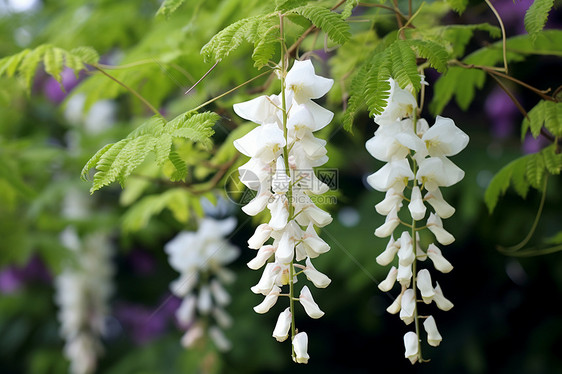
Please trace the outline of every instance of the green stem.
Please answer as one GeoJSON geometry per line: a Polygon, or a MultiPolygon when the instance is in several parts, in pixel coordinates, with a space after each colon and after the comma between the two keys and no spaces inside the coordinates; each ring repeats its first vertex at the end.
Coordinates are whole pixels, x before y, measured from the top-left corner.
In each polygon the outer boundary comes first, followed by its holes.
{"type": "Polygon", "coordinates": [[[141,95],[135,90],[108,73],[102,69],[99,65],[96,64],[90,65],[107,77],[123,87],[124,88],[130,92],[145,104],[154,114],[164,118],[164,116],[141,95]]]}

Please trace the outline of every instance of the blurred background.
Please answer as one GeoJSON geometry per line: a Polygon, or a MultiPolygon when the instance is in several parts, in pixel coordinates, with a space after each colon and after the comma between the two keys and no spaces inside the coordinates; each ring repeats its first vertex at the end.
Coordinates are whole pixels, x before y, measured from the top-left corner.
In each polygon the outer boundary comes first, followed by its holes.
{"type": "MultiPolygon", "coordinates": [[[[257,315],[251,308],[262,301],[248,289],[258,281],[261,274],[245,266],[255,254],[245,244],[259,222],[248,218],[224,193],[224,182],[191,205],[189,217],[178,217],[172,206],[145,211],[137,206],[170,188],[161,179],[145,180],[124,186],[113,185],[89,195],[90,183],[79,179],[82,167],[99,148],[124,137],[152,114],[140,102],[116,83],[91,70],[76,75],[70,70],[62,72],[62,86],[39,68],[29,95],[19,80],[0,77],[0,373],[64,373],[69,371],[59,319],[58,277],[82,259],[71,243],[105,254],[99,267],[92,267],[90,277],[100,278],[101,300],[108,299],[100,356],[95,373],[369,373],[373,372],[466,373],[562,373],[562,313],[558,301],[562,294],[562,258],[559,253],[525,258],[509,257],[497,251],[496,246],[518,244],[530,229],[540,202],[540,194],[532,189],[525,201],[509,190],[491,216],[483,203],[484,191],[496,171],[521,154],[536,152],[549,143],[542,138],[520,140],[521,113],[494,81],[489,79],[465,112],[452,101],[443,112],[472,138],[467,148],[452,160],[467,173],[462,183],[442,191],[457,212],[443,224],[457,239],[442,251],[455,268],[450,274],[433,274],[455,307],[447,313],[433,310],[444,342],[437,348],[424,346],[424,355],[432,361],[412,367],[403,354],[403,334],[411,329],[385,310],[394,297],[376,288],[388,270],[374,261],[387,243],[372,234],[384,219],[373,210],[384,195],[369,188],[364,178],[382,166],[365,151],[364,144],[377,127],[365,113],[358,117],[353,135],[340,128],[342,94],[332,93],[323,103],[339,115],[318,137],[329,139],[330,168],[338,168],[337,205],[326,206],[335,220],[320,233],[332,250],[316,260],[315,266],[333,279],[329,288],[313,292],[326,316],[312,321],[300,309],[296,324],[309,335],[309,365],[292,364],[289,343],[279,344],[270,336],[282,306],[277,304],[269,314],[257,315]],[[239,257],[227,266],[237,277],[227,288],[232,300],[227,309],[234,322],[225,332],[233,347],[227,352],[219,352],[209,340],[186,349],[179,343],[183,332],[174,315],[181,301],[170,293],[169,283],[180,276],[169,264],[164,247],[179,231],[197,229],[197,213],[220,219],[235,216],[239,225],[229,241],[241,249],[239,257]]],[[[251,50],[246,45],[222,63],[189,95],[182,94],[212,66],[204,62],[198,51],[217,31],[257,9],[259,0],[188,1],[169,17],[155,15],[161,3],[148,0],[95,1],[73,0],[0,0],[0,58],[46,43],[67,49],[90,45],[99,52],[102,65],[128,67],[106,70],[141,94],[169,118],[194,107],[258,74],[249,57],[251,50]]],[[[223,117],[215,127],[214,143],[232,158],[229,134],[243,123],[231,110],[233,104],[255,96],[265,77],[208,107],[223,117]]],[[[559,58],[538,55],[510,65],[512,75],[540,89],[562,85],[559,58]]],[[[532,243],[554,236],[560,229],[560,178],[550,177],[546,205],[532,243]]],[[[524,33],[523,16],[531,1],[498,0],[493,2],[505,22],[508,36],[524,33]]],[[[473,1],[462,17],[444,9],[437,14],[443,24],[497,22],[484,3],[473,1]]],[[[316,51],[317,74],[328,76],[344,58],[309,41],[303,48],[316,51]]],[[[363,10],[353,16],[373,18],[373,31],[383,35],[386,25],[395,21],[390,15],[363,10]]],[[[539,98],[517,86],[509,86],[526,109],[532,108],[539,98]]],[[[209,171],[196,168],[206,156],[194,151],[192,165],[199,181],[206,182],[209,171]]],[[[476,33],[466,52],[485,46],[488,35],[476,33]]],[[[431,101],[432,87],[440,74],[427,70],[427,102],[431,101]]],[[[546,28],[561,28],[561,12],[555,8],[546,28]]],[[[352,30],[369,29],[369,24],[355,22],[352,30]]],[[[425,108],[424,115],[432,125],[434,116],[425,108]]],[[[274,82],[266,93],[279,91],[274,82]]],[[[244,160],[237,160],[230,172],[244,160]]]]}

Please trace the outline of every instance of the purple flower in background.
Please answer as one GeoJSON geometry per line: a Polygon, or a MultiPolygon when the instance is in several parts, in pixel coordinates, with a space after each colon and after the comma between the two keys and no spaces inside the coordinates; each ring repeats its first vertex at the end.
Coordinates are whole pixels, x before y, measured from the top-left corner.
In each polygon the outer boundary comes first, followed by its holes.
{"type": "Polygon", "coordinates": [[[533,2],[533,0],[498,0],[492,3],[501,17],[505,25],[512,33],[519,34],[525,34],[526,32],[524,25],[524,17],[527,10],[533,2]]]}
{"type": "Polygon", "coordinates": [[[134,249],[128,256],[128,260],[133,270],[136,274],[145,276],[153,274],[156,268],[155,258],[149,253],[145,251],[138,249],[134,249]]]}
{"type": "Polygon", "coordinates": [[[522,145],[523,152],[527,154],[529,154],[538,152],[543,148],[550,144],[548,140],[543,136],[539,136],[539,137],[535,139],[531,134],[527,134],[527,135],[522,145]]]}
{"type": "Polygon", "coordinates": [[[64,88],[65,92],[61,89],[60,85],[52,76],[47,79],[43,88],[45,94],[48,98],[52,102],[57,104],[63,101],[71,90],[78,85],[79,82],[84,78],[85,74],[82,70],[77,78],[75,74],[70,68],[65,68],[61,74],[62,80],[62,84],[64,88]]]}
{"type": "Polygon", "coordinates": [[[15,292],[31,281],[40,281],[48,284],[51,280],[51,277],[42,260],[37,256],[33,256],[26,265],[22,267],[12,266],[8,266],[0,270],[0,292],[7,294],[15,292]]]}
{"type": "Polygon", "coordinates": [[[143,305],[130,303],[123,303],[115,308],[115,316],[122,324],[125,331],[136,344],[141,345],[146,344],[162,335],[165,331],[169,321],[173,318],[175,311],[179,306],[181,300],[171,295],[166,297],[157,305],[152,307],[148,307],[143,305]]]}
{"type": "Polygon", "coordinates": [[[502,139],[510,136],[513,132],[515,125],[515,121],[519,112],[516,106],[506,93],[501,88],[496,87],[487,98],[485,104],[485,109],[486,113],[492,122],[492,135],[496,138],[502,139]]]}

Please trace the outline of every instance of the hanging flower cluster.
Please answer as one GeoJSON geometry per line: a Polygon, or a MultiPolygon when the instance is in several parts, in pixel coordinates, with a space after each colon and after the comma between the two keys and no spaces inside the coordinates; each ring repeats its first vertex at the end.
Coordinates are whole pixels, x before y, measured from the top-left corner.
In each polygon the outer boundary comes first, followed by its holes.
{"type": "Polygon", "coordinates": [[[294,302],[298,300],[310,318],[320,318],[324,314],[314,300],[308,286],[303,286],[297,298],[294,285],[302,272],[317,288],[326,288],[332,280],[313,267],[311,259],[331,249],[317,234],[315,227],[324,227],[332,221],[331,215],[316,206],[310,196],[324,193],[330,188],[315,176],[313,168],[324,164],[327,160],[326,141],[315,137],[313,133],[325,127],[333,119],[333,113],[313,101],[325,95],[333,84],[333,80],[317,76],[310,60],[296,62],[288,73],[282,66],[279,73],[282,83],[282,91],[279,95],[263,96],[234,105],[234,111],[241,117],[260,125],[246,135],[234,142],[234,146],[251,160],[239,168],[240,179],[248,188],[257,192],[256,197],[241,209],[249,215],[255,216],[267,207],[272,216],[269,222],[259,225],[254,234],[248,241],[249,248],[257,250],[257,256],[247,264],[254,271],[266,265],[261,278],[251,291],[265,296],[264,300],[253,309],[258,313],[267,313],[281,295],[289,297],[289,307],[280,314],[272,336],[281,342],[287,339],[290,330],[293,348],[293,361],[307,364],[309,357],[307,352],[308,338],[306,332],[297,332],[294,316],[294,302]],[[282,290],[287,285],[288,291],[282,290]]]}
{"type": "Polygon", "coordinates": [[[433,316],[422,316],[418,314],[418,301],[429,305],[433,300],[439,309],[447,311],[454,306],[444,295],[438,283],[433,285],[429,269],[417,269],[417,261],[424,261],[429,257],[437,271],[448,273],[454,268],[444,257],[436,244],[430,244],[425,250],[420,247],[419,231],[427,228],[432,232],[440,245],[449,245],[455,238],[443,228],[442,220],[453,215],[456,210],[443,199],[440,188],[454,185],[464,177],[464,172],[446,157],[456,155],[468,145],[469,137],[454,124],[453,120],[438,116],[433,126],[429,127],[426,120],[416,118],[417,103],[411,92],[400,88],[394,80],[390,79],[391,88],[385,110],[374,118],[379,127],[374,137],[367,141],[366,148],[373,157],[387,164],[366,179],[375,190],[386,192],[385,198],[375,206],[377,212],[386,217],[384,224],[376,229],[375,235],[382,238],[391,237],[386,248],[376,259],[377,263],[383,266],[389,265],[398,256],[398,267],[392,266],[385,280],[379,284],[379,289],[386,292],[391,290],[397,280],[401,290],[399,295],[386,311],[397,315],[408,325],[415,321],[415,332],[411,331],[404,335],[405,355],[413,364],[418,360],[422,361],[419,319],[425,319],[423,325],[426,331],[428,344],[438,347],[442,338],[438,331],[433,316]],[[398,217],[404,200],[408,201],[408,211],[412,221],[404,222],[398,217]],[[408,228],[395,239],[394,232],[401,223],[408,228]],[[433,209],[427,215],[427,204],[433,209]],[[425,226],[419,223],[426,218],[425,226]]]}
{"type": "Polygon", "coordinates": [[[197,232],[181,232],[165,245],[165,250],[169,257],[169,264],[181,274],[178,279],[172,282],[170,286],[172,293],[183,300],[176,312],[176,317],[179,323],[186,328],[186,332],[182,338],[181,342],[184,347],[191,347],[204,337],[209,336],[219,351],[228,351],[231,347],[231,343],[225,336],[222,329],[229,328],[232,324],[232,318],[223,308],[230,303],[231,297],[222,285],[233,283],[235,274],[225,267],[239,256],[239,249],[228,242],[224,237],[233,231],[236,225],[236,219],[230,218],[218,221],[210,218],[206,218],[201,221],[197,232]],[[211,316],[216,324],[211,323],[211,316]]]}
{"type": "Polygon", "coordinates": [[[58,315],[61,325],[60,332],[66,342],[64,349],[64,354],[70,361],[70,373],[75,374],[89,374],[95,372],[98,357],[102,351],[101,338],[106,332],[105,319],[108,313],[108,300],[113,290],[111,280],[113,269],[111,263],[111,246],[105,234],[101,233],[90,234],[82,240],[73,227],[69,226],[61,234],[61,243],[74,252],[77,263],[67,267],[56,277],[55,282],[56,291],[55,300],[60,309],[58,315]]]}

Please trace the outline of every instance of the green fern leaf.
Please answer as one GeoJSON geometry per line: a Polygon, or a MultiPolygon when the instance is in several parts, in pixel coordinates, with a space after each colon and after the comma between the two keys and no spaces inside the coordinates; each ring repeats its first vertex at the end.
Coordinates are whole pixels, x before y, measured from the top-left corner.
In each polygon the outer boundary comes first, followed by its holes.
{"type": "Polygon", "coordinates": [[[350,17],[354,8],[358,5],[359,1],[357,0],[346,0],[346,2],[343,10],[341,14],[341,18],[344,20],[350,17]]]}
{"type": "Polygon", "coordinates": [[[178,153],[172,150],[169,155],[169,159],[175,169],[170,178],[174,182],[178,181],[182,181],[186,178],[188,170],[187,171],[187,166],[186,162],[182,159],[178,153]]]}
{"type": "Polygon", "coordinates": [[[530,185],[526,177],[526,166],[529,156],[524,156],[512,162],[513,166],[511,180],[512,178],[512,184],[514,189],[518,195],[525,199],[527,195],[530,185]]]}
{"type": "Polygon", "coordinates": [[[169,157],[171,151],[172,145],[172,135],[168,133],[163,133],[158,139],[155,145],[156,161],[159,166],[162,166],[169,157]]]}
{"type": "Polygon", "coordinates": [[[458,13],[461,14],[463,13],[466,8],[468,4],[469,0],[446,0],[447,4],[454,10],[458,13]]]}
{"type": "Polygon", "coordinates": [[[405,40],[397,40],[388,47],[390,53],[391,63],[391,75],[402,88],[410,85],[414,88],[416,92],[420,90],[421,84],[420,75],[418,74],[416,60],[416,56],[414,52],[405,40]]]}
{"type": "Polygon", "coordinates": [[[112,144],[108,144],[96,152],[96,154],[91,158],[90,159],[83,168],[81,172],[81,179],[85,181],[88,180],[88,175],[89,171],[97,165],[101,158],[108,150],[114,146],[114,143],[110,143],[112,144]]]}
{"type": "Polygon", "coordinates": [[[65,51],[59,48],[51,47],[46,49],[43,59],[45,67],[45,71],[54,78],[60,85],[62,80],[61,73],[63,69],[63,58],[65,51]]]}
{"type": "Polygon", "coordinates": [[[367,79],[365,82],[365,96],[367,107],[369,110],[371,116],[381,114],[386,106],[390,91],[390,84],[388,80],[391,76],[390,69],[386,66],[382,65],[382,66],[373,67],[369,72],[367,79]]]}
{"type": "Polygon", "coordinates": [[[538,137],[545,122],[546,117],[547,105],[547,101],[542,100],[529,111],[527,117],[523,119],[522,126],[522,131],[521,136],[523,140],[529,128],[534,138],[538,137]]]}
{"type": "Polygon", "coordinates": [[[292,12],[303,16],[309,20],[317,27],[326,33],[329,38],[336,43],[343,44],[350,38],[351,34],[349,30],[349,25],[342,19],[340,15],[323,7],[315,5],[309,5],[293,9],[292,12]]]}
{"type": "Polygon", "coordinates": [[[41,61],[47,48],[51,47],[47,45],[42,45],[27,53],[25,57],[22,61],[18,69],[19,73],[23,76],[27,89],[30,90],[38,65],[41,61]]]}
{"type": "Polygon", "coordinates": [[[83,63],[90,64],[97,64],[99,61],[99,55],[96,50],[90,47],[79,47],[70,51],[70,55],[71,54],[79,58],[83,63]]]}
{"type": "Polygon", "coordinates": [[[556,153],[556,145],[554,144],[547,147],[541,151],[547,171],[552,175],[557,175],[561,173],[562,167],[562,153],[556,153]]]}
{"type": "Polygon", "coordinates": [[[270,18],[270,22],[260,24],[258,28],[258,34],[263,36],[255,43],[252,58],[254,61],[254,66],[260,69],[268,63],[275,53],[276,48],[279,44],[279,24],[270,18]]]}
{"type": "Polygon", "coordinates": [[[76,76],[78,77],[80,71],[85,69],[85,67],[82,61],[78,56],[74,55],[69,52],[65,51],[63,51],[64,57],[64,65],[73,70],[76,76]]]}
{"type": "Polygon", "coordinates": [[[0,60],[0,76],[4,75],[4,74],[8,77],[12,77],[17,70],[21,62],[31,50],[26,49],[14,55],[5,57],[0,60]]]}
{"type": "Polygon", "coordinates": [[[449,55],[446,49],[441,45],[437,43],[430,41],[414,40],[410,40],[409,43],[412,48],[416,51],[418,56],[422,57],[427,59],[431,66],[439,72],[443,73],[447,70],[447,66],[449,55]]]}
{"type": "Polygon", "coordinates": [[[528,159],[526,165],[526,176],[531,186],[539,190],[542,186],[546,168],[544,159],[542,153],[537,153],[528,156],[528,159]]]}
{"type": "Polygon", "coordinates": [[[514,165],[513,161],[507,165],[502,168],[493,178],[490,182],[485,192],[484,199],[490,213],[491,214],[495,208],[499,199],[500,195],[504,195],[507,190],[509,186],[513,171],[514,165]]]}
{"type": "Polygon", "coordinates": [[[168,17],[178,9],[185,1],[186,0],[166,0],[162,2],[162,3],[156,14],[157,16],[162,15],[168,17]]]}
{"type": "Polygon", "coordinates": [[[548,14],[552,8],[555,0],[534,0],[533,4],[529,8],[526,13],[524,19],[524,23],[526,31],[532,36],[536,36],[544,27],[548,18],[548,14]]]}
{"type": "Polygon", "coordinates": [[[206,45],[202,47],[201,52],[207,62],[212,61],[219,61],[228,56],[229,54],[240,46],[245,39],[250,42],[254,42],[256,35],[250,31],[253,29],[257,29],[257,26],[264,16],[254,16],[240,20],[228,26],[213,37],[206,45]]]}
{"type": "Polygon", "coordinates": [[[544,103],[546,107],[545,114],[545,126],[548,131],[556,137],[562,137],[562,102],[556,102],[548,101],[544,103]]]}
{"type": "Polygon", "coordinates": [[[306,5],[308,2],[308,0],[277,0],[275,1],[276,5],[275,11],[285,11],[299,7],[306,5]]]}

